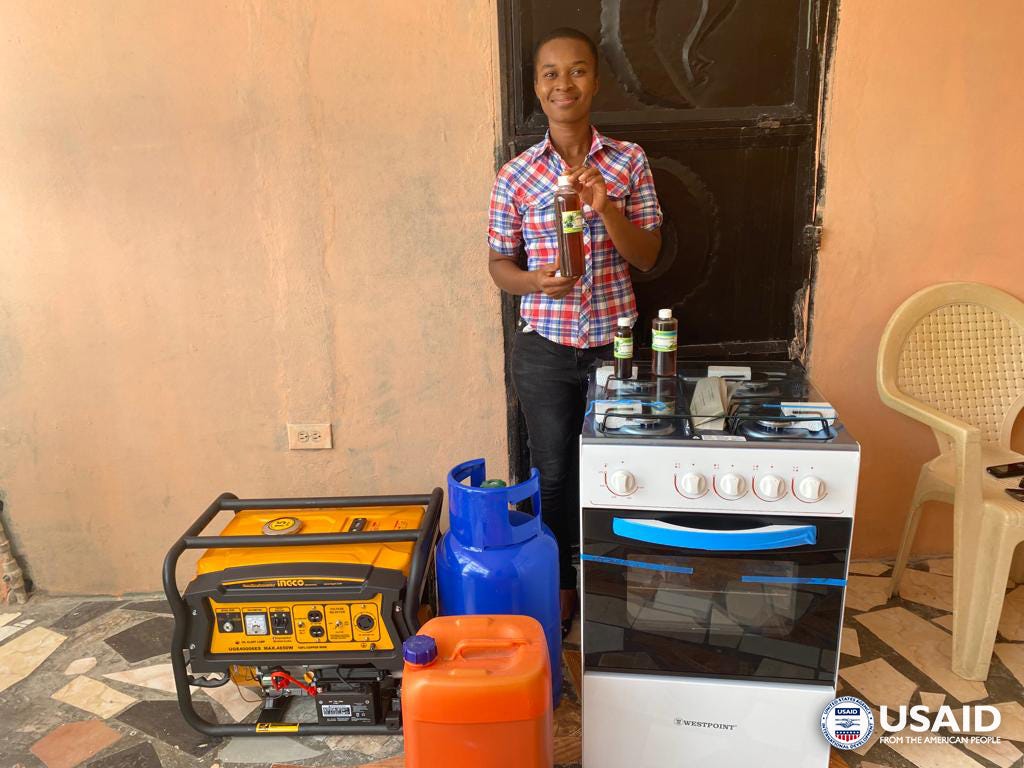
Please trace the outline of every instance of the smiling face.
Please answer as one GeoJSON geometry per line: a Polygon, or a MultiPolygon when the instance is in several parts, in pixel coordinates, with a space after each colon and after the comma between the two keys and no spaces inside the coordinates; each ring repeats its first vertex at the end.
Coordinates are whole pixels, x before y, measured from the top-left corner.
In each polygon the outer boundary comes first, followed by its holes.
{"type": "Polygon", "coordinates": [[[598,89],[595,61],[588,45],[583,41],[571,38],[556,38],[544,44],[537,52],[535,64],[535,93],[550,123],[572,123],[588,121],[593,97],[598,89]]]}

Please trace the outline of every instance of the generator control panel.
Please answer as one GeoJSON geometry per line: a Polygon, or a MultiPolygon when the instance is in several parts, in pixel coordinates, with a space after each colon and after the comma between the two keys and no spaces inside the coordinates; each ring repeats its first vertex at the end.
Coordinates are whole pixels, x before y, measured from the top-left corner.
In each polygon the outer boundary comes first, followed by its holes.
{"type": "Polygon", "coordinates": [[[281,651],[358,651],[391,650],[395,647],[381,616],[382,596],[378,594],[369,601],[346,601],[287,603],[276,602],[256,603],[220,603],[210,598],[210,606],[214,621],[210,647],[211,653],[245,653],[281,651]]]}

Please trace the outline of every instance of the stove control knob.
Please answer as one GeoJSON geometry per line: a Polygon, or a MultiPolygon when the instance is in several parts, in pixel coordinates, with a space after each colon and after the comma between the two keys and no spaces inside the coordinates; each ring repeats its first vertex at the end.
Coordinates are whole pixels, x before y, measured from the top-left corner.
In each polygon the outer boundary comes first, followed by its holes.
{"type": "Polygon", "coordinates": [[[826,494],[826,485],[821,479],[814,476],[804,476],[798,483],[797,488],[797,492],[802,500],[810,502],[817,502],[824,498],[826,494]]]}
{"type": "Polygon", "coordinates": [[[716,485],[718,491],[721,496],[728,499],[737,499],[744,495],[746,491],[746,487],[745,480],[740,476],[734,473],[728,473],[720,477],[716,485]]]}
{"type": "Polygon", "coordinates": [[[706,493],[707,489],[707,482],[704,476],[700,474],[691,472],[683,476],[679,485],[682,495],[693,498],[699,497],[706,493]]]}
{"type": "Polygon", "coordinates": [[[767,475],[758,480],[758,495],[763,499],[769,501],[775,501],[781,499],[785,494],[785,483],[781,477],[774,475],[767,475]]]}
{"type": "Polygon", "coordinates": [[[619,496],[626,496],[634,493],[637,489],[637,481],[635,477],[631,472],[624,470],[616,470],[607,477],[607,485],[610,491],[619,496]]]}

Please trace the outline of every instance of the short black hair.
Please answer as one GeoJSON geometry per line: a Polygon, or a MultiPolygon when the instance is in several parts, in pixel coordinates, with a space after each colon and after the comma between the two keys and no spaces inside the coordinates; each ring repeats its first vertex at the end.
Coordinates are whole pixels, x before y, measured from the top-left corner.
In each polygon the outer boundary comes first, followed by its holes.
{"type": "Polygon", "coordinates": [[[535,43],[532,54],[532,58],[535,80],[537,73],[537,57],[540,49],[547,43],[553,40],[567,38],[582,41],[588,46],[594,62],[594,70],[596,75],[598,71],[598,48],[594,41],[585,33],[577,29],[570,27],[560,27],[552,30],[543,36],[535,43]]]}

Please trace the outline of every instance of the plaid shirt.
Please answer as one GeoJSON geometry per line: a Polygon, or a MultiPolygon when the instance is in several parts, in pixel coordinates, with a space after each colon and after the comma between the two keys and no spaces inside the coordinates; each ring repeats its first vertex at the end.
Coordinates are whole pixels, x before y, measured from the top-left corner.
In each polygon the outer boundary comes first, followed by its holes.
{"type": "MultiPolygon", "coordinates": [[[[601,346],[612,342],[617,318],[626,317],[635,322],[637,314],[628,263],[619,255],[598,214],[583,204],[585,272],[569,294],[559,301],[538,292],[522,297],[520,316],[545,338],[567,346],[585,348],[601,346]]],[[[525,245],[528,271],[558,261],[556,219],[552,201],[559,175],[568,171],[546,134],[545,139],[514,158],[499,170],[490,199],[488,243],[494,252],[504,258],[518,259],[520,245],[525,245]]],[[[659,229],[663,220],[646,155],[639,145],[610,139],[593,130],[593,139],[585,164],[600,170],[606,182],[609,200],[634,224],[649,230],[659,229]]]]}

